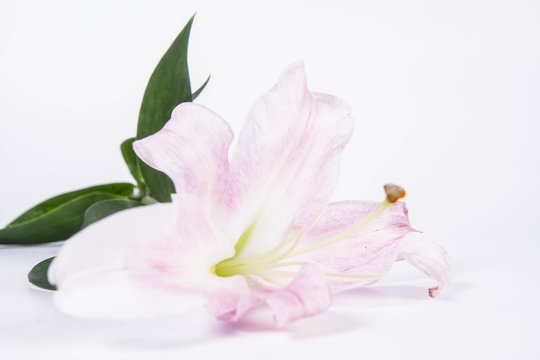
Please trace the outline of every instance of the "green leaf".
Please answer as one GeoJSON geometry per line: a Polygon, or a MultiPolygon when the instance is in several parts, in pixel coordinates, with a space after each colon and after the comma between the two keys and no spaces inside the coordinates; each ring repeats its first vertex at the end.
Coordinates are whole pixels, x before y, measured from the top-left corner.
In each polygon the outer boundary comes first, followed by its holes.
{"type": "Polygon", "coordinates": [[[112,183],[110,184],[100,185],[82,189],[62,194],[54,197],[42,202],[28,210],[10,223],[9,226],[24,222],[42,215],[53,210],[67,202],[83,195],[84,195],[96,192],[106,192],[108,193],[127,196],[132,194],[134,187],[132,184],[126,183],[112,183]]]}
{"type": "MultiPolygon", "coordinates": [[[[151,76],[145,92],[140,110],[136,138],[140,139],[159,131],[168,120],[174,107],[183,102],[189,102],[193,101],[188,69],[187,56],[189,36],[193,20],[193,16],[185,26],[160,61],[151,76]]],[[[170,202],[170,194],[175,191],[173,183],[165,174],[150,167],[139,160],[140,169],[151,196],[161,202],[170,202]]]]}
{"type": "Polygon", "coordinates": [[[147,165],[139,159],[138,162],[146,184],[149,194],[154,198],[160,202],[170,202],[171,198],[170,194],[175,192],[175,189],[173,183],[165,173],[158,171],[147,165]]]}
{"type": "Polygon", "coordinates": [[[49,282],[47,275],[48,269],[51,263],[55,259],[52,257],[47,259],[40,262],[33,267],[28,274],[28,278],[29,282],[38,287],[48,290],[56,290],[56,287],[49,282]]]}
{"type": "Polygon", "coordinates": [[[139,115],[139,119],[137,131],[137,139],[143,138],[160,130],[169,118],[174,107],[180,103],[184,102],[188,102],[192,100],[192,96],[187,61],[187,55],[189,35],[193,20],[192,17],[164,55],[153,72],[148,83],[143,99],[139,115]]]}
{"type": "Polygon", "coordinates": [[[137,182],[137,186],[142,193],[144,193],[146,189],[146,185],[144,184],[144,180],[142,175],[138,158],[134,151],[132,146],[134,141],[137,139],[133,138],[130,138],[121,143],[120,147],[125,162],[131,174],[137,182]]]}
{"type": "Polygon", "coordinates": [[[201,85],[201,87],[192,94],[192,100],[195,100],[200,94],[204,89],[208,83],[210,79],[210,75],[209,75],[205,82],[201,85]]]}
{"type": "Polygon", "coordinates": [[[80,230],[86,209],[96,202],[113,199],[126,199],[133,191],[134,185],[125,183],[115,183],[87,188],[60,195],[47,200],[35,206],[17,218],[3,229],[0,229],[0,244],[27,245],[65,240],[75,233],[80,230]]]}
{"type": "Polygon", "coordinates": [[[90,206],[86,211],[84,215],[84,220],[82,225],[82,229],[83,228],[108,216],[114,213],[127,209],[144,205],[141,202],[137,201],[121,199],[114,199],[110,200],[106,200],[98,202],[90,206]]]}

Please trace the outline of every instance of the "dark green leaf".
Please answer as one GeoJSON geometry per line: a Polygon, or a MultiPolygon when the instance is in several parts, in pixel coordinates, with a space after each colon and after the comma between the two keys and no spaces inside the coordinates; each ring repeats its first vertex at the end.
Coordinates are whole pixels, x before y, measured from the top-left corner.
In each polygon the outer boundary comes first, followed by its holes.
{"type": "Polygon", "coordinates": [[[42,261],[34,266],[28,274],[28,278],[29,282],[38,287],[49,290],[56,290],[55,286],[49,283],[47,273],[49,267],[54,258],[52,257],[42,261]]]}
{"type": "Polygon", "coordinates": [[[192,100],[195,100],[200,94],[204,89],[208,83],[210,79],[210,77],[209,75],[205,82],[201,85],[201,87],[192,94],[192,100]]]}
{"type": "Polygon", "coordinates": [[[187,60],[187,54],[189,35],[193,20],[192,17],[164,55],[153,72],[148,83],[143,99],[139,115],[139,119],[137,131],[137,139],[143,138],[160,130],[169,118],[174,107],[180,103],[192,100],[191,88],[190,84],[187,60]]]}
{"type": "Polygon", "coordinates": [[[83,228],[112,214],[123,210],[144,205],[141,202],[137,201],[121,199],[113,199],[111,200],[106,200],[98,202],[90,206],[86,211],[84,215],[84,220],[82,225],[82,229],[83,228]]]}
{"type": "Polygon", "coordinates": [[[96,192],[104,192],[119,195],[123,195],[127,196],[132,194],[134,187],[132,184],[126,183],[110,183],[112,184],[99,185],[74,191],[59,195],[42,202],[28,210],[11,222],[8,226],[14,225],[40,216],[51,211],[67,202],[83,195],[84,195],[96,192]]]}
{"type": "MultiPolygon", "coordinates": [[[[193,16],[185,26],[160,61],[151,76],[144,95],[139,115],[136,139],[140,139],[159,131],[168,120],[174,107],[183,102],[192,102],[192,95],[187,61],[188,41],[193,20],[193,16]]],[[[165,174],[154,169],[139,161],[142,174],[151,196],[161,202],[170,201],[170,194],[175,191],[173,183],[165,174]]]]}
{"type": "Polygon", "coordinates": [[[133,138],[129,138],[122,143],[120,147],[125,162],[128,167],[130,172],[136,181],[138,187],[141,192],[145,192],[145,186],[139,163],[138,158],[134,151],[132,146],[134,141],[137,139],[133,138]]]}
{"type": "Polygon", "coordinates": [[[170,202],[171,198],[170,194],[175,192],[174,186],[172,182],[167,175],[162,172],[158,171],[147,165],[139,159],[138,162],[146,184],[149,193],[153,197],[160,202],[170,202]]]}
{"type": "Polygon", "coordinates": [[[76,191],[57,196],[39,204],[22,215],[6,227],[0,230],[0,244],[27,245],[65,240],[75,233],[80,230],[86,209],[93,204],[103,200],[118,199],[125,199],[132,193],[134,186],[130,184],[109,184],[76,191]]]}

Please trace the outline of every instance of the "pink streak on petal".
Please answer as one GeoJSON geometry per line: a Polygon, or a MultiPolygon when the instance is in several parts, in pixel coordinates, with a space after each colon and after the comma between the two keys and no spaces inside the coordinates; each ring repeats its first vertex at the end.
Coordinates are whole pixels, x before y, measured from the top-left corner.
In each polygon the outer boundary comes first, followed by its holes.
{"type": "Polygon", "coordinates": [[[242,297],[250,295],[249,289],[243,277],[218,278],[212,271],[213,264],[233,255],[235,250],[228,240],[216,234],[205,218],[201,203],[197,197],[185,194],[180,197],[174,195],[172,204],[160,204],[127,210],[113,215],[85,229],[70,239],[61,249],[50,270],[50,278],[58,287],[55,297],[59,308],[74,316],[99,318],[104,317],[146,317],[178,314],[197,304],[206,304],[212,309],[218,309],[222,312],[231,311],[242,297]]]}
{"type": "Polygon", "coordinates": [[[254,295],[243,297],[238,301],[234,309],[228,309],[228,311],[223,311],[219,312],[215,311],[213,313],[219,320],[231,322],[236,322],[240,320],[245,314],[255,307],[259,305],[264,302],[264,298],[262,296],[254,295]]]}
{"type": "Polygon", "coordinates": [[[228,173],[228,149],[233,137],[232,131],[226,122],[217,115],[205,107],[191,103],[182,103],[173,110],[171,118],[160,131],[133,144],[135,151],[140,158],[149,165],[165,173],[173,180],[177,193],[184,192],[194,195],[205,201],[214,202],[224,190],[228,173]]]}
{"type": "Polygon", "coordinates": [[[138,277],[149,284],[169,291],[196,295],[204,299],[212,312],[220,312],[229,311],[235,307],[240,298],[249,294],[249,289],[245,279],[240,276],[229,277],[225,278],[217,276],[212,269],[215,264],[233,255],[234,251],[233,244],[213,227],[207,218],[201,203],[196,196],[185,194],[172,196],[175,207],[175,224],[163,237],[156,239],[150,244],[139,249],[136,259],[140,264],[138,277]]]}
{"type": "MultiPolygon", "coordinates": [[[[301,257],[326,266],[334,271],[342,273],[348,272],[352,274],[373,275],[371,271],[381,271],[380,259],[387,256],[397,240],[414,230],[410,226],[407,214],[407,209],[403,201],[394,204],[377,218],[367,224],[353,235],[330,246],[302,255],[301,257]]],[[[329,204],[317,221],[302,240],[298,246],[299,251],[327,240],[338,235],[353,225],[359,222],[378,206],[379,202],[357,201],[346,201],[329,204]]]]}
{"type": "MultiPolygon", "coordinates": [[[[450,278],[450,267],[447,255],[442,247],[426,239],[425,235],[416,231],[410,227],[407,208],[402,201],[394,204],[376,219],[366,225],[353,235],[333,245],[305,254],[299,255],[300,259],[312,261],[324,267],[324,273],[345,274],[359,276],[382,276],[389,271],[395,261],[405,259],[438,282],[438,286],[430,289],[430,295],[434,297],[450,278]]],[[[381,203],[360,201],[347,201],[336,203],[331,203],[299,244],[299,250],[306,248],[335,236],[361,220],[377,207],[381,203]]],[[[342,291],[363,284],[375,282],[375,279],[362,281],[329,281],[333,292],[342,291]]]]}
{"type": "Polygon", "coordinates": [[[218,318],[228,321],[237,321],[243,317],[248,311],[262,303],[266,303],[274,313],[274,321],[276,326],[282,326],[299,319],[316,315],[325,311],[331,306],[331,293],[325,278],[316,265],[306,263],[303,265],[297,275],[290,284],[282,288],[274,288],[266,287],[260,283],[253,282],[251,286],[254,295],[242,298],[239,302],[235,310],[228,313],[223,314],[218,318]]]}
{"type": "Polygon", "coordinates": [[[284,231],[295,216],[310,218],[323,209],[335,187],[338,175],[339,155],[352,135],[353,121],[350,107],[343,101],[332,96],[309,92],[307,87],[303,63],[297,63],[286,69],[276,85],[255,103],[248,115],[231,162],[231,176],[225,197],[225,216],[229,215],[232,237],[237,237],[250,225],[256,222],[251,235],[258,240],[248,244],[242,255],[249,255],[269,249],[279,242],[284,231]]]}
{"type": "Polygon", "coordinates": [[[267,297],[266,301],[274,313],[275,322],[277,326],[282,326],[299,319],[316,315],[325,311],[331,306],[331,296],[329,287],[324,277],[317,267],[311,264],[305,264],[291,284],[284,289],[280,291],[271,292],[267,297]]]}

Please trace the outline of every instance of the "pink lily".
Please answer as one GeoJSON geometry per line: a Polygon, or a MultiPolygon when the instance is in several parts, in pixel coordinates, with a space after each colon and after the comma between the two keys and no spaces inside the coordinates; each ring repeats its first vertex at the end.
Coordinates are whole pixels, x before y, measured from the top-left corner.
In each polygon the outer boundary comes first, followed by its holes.
{"type": "Polygon", "coordinates": [[[411,228],[404,203],[395,201],[405,193],[398,187],[387,188],[388,198],[382,203],[358,201],[328,203],[338,177],[339,155],[352,135],[353,119],[349,105],[333,96],[311,92],[307,88],[303,63],[297,63],[285,70],[277,84],[256,102],[249,113],[230,163],[227,152],[234,137],[227,123],[207,108],[191,103],[184,103],[175,108],[169,122],[157,133],[135,143],[134,150],[147,164],[169,175],[178,191],[171,204],[157,204],[121,212],[89,227],[67,241],[49,270],[49,280],[59,288],[55,295],[56,305],[66,313],[84,317],[146,317],[181,313],[194,306],[205,303],[214,315],[222,320],[236,321],[252,308],[264,303],[271,307],[277,325],[283,325],[295,320],[323,312],[330,306],[333,292],[376,281],[388,271],[395,260],[405,259],[439,283],[429,291],[432,296],[449,280],[450,268],[445,250],[411,228]]]}

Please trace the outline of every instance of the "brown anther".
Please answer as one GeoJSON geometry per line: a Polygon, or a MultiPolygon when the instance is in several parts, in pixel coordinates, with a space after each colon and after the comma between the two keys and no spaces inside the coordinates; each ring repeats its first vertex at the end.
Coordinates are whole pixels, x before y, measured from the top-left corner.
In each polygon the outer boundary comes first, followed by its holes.
{"type": "Polygon", "coordinates": [[[401,187],[397,185],[393,184],[388,184],[384,185],[384,190],[386,194],[387,198],[387,199],[390,203],[394,203],[405,196],[406,194],[405,190],[401,187]]]}

